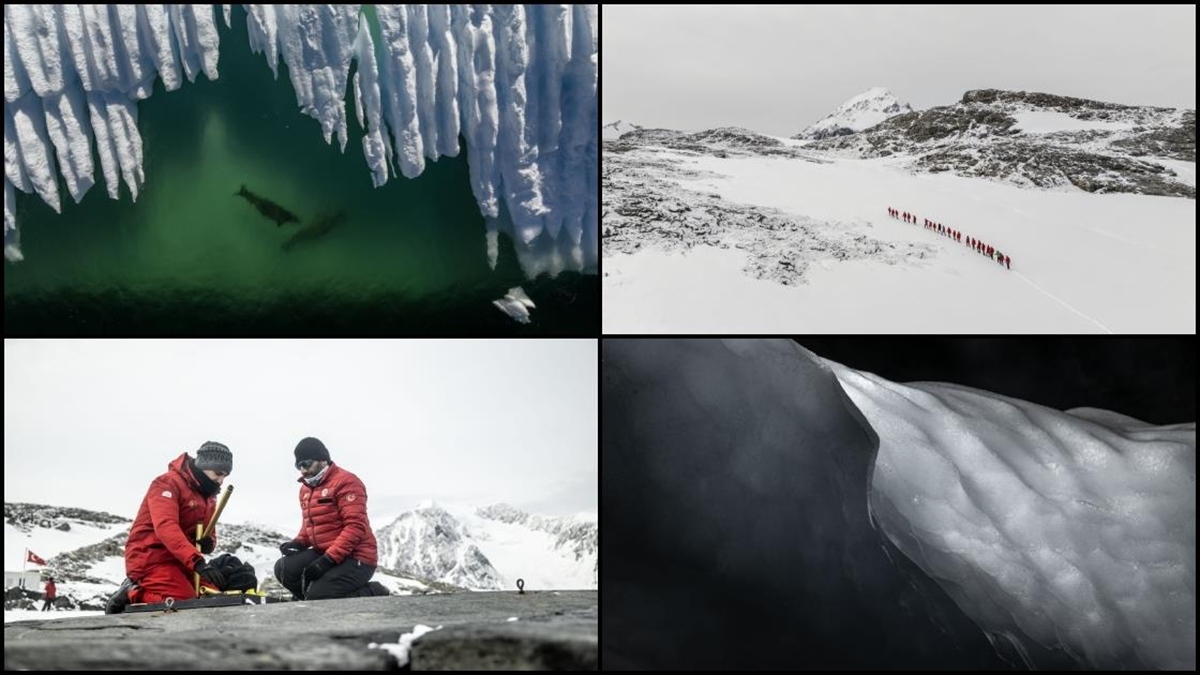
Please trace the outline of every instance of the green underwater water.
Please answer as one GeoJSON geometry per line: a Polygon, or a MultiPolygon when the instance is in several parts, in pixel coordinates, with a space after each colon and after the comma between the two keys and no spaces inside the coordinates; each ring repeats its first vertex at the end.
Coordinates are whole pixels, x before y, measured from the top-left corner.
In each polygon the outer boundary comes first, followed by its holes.
{"type": "Polygon", "coordinates": [[[459,156],[431,161],[418,179],[395,178],[375,189],[364,158],[351,87],[347,90],[348,142],[343,155],[335,138],[326,145],[318,121],[301,114],[283,61],[276,80],[263,57],[250,53],[244,10],[235,5],[232,30],[218,17],[221,45],[218,80],[203,77],[167,93],[158,81],[154,95],[137,104],[146,179],[135,205],[124,183],[119,202],[108,197],[98,158],[93,151],[96,183],[77,205],[59,181],[63,210],[58,215],[36,195],[18,193],[17,216],[24,262],[5,264],[5,334],[429,334],[599,334],[599,277],[567,273],[526,280],[505,237],[495,271],[487,265],[484,222],[470,188],[464,140],[459,156]],[[343,224],[324,235],[284,250],[282,245],[301,225],[277,225],[235,194],[242,185],[296,213],[304,225],[322,214],[345,212],[343,224]],[[530,325],[520,325],[490,304],[519,284],[537,304],[530,325]]]}

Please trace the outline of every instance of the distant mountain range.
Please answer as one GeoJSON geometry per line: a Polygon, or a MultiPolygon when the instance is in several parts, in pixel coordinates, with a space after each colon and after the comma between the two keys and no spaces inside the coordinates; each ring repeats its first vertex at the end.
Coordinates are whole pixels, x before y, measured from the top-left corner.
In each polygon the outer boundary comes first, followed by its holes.
{"type": "Polygon", "coordinates": [[[596,588],[598,579],[597,523],[575,517],[549,517],[532,515],[505,504],[494,505],[469,513],[452,514],[441,506],[431,503],[401,515],[395,521],[379,530],[380,565],[398,572],[478,590],[513,588],[518,577],[528,585],[543,588],[596,588]]]}
{"type": "MultiPolygon", "coordinates": [[[[571,588],[597,588],[598,575],[596,523],[585,518],[535,516],[501,504],[454,516],[442,507],[431,504],[406,512],[375,532],[381,553],[375,578],[397,594],[469,590],[514,589],[516,578],[524,578],[528,589],[571,588]]],[[[74,608],[101,609],[104,601],[124,577],[123,549],[132,519],[103,512],[26,503],[5,503],[5,571],[21,570],[26,548],[47,560],[44,572],[55,576],[60,592],[74,608]]],[[[224,523],[218,526],[219,540],[216,554],[229,552],[254,565],[264,591],[287,594],[273,578],[273,566],[279,555],[278,546],[292,536],[263,525],[224,523]]],[[[29,600],[9,599],[19,605],[29,600]]]]}

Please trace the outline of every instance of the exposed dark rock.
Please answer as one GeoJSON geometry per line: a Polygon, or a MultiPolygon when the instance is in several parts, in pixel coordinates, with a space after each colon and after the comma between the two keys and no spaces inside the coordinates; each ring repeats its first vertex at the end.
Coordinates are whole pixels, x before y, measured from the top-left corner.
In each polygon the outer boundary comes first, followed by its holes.
{"type": "Polygon", "coordinates": [[[474,669],[497,666],[514,669],[591,668],[597,667],[597,591],[562,591],[519,594],[508,592],[367,598],[196,609],[167,613],[143,613],[79,618],[20,621],[5,625],[5,669],[156,670],[193,669],[214,670],[285,669],[346,670],[390,670],[399,666],[390,651],[369,647],[369,643],[395,643],[418,624],[444,628],[417,639],[412,650],[412,669],[444,667],[474,669]]]}
{"type": "Polygon", "coordinates": [[[1145,106],[1130,106],[1048,94],[987,89],[968,91],[958,104],[899,115],[855,135],[827,138],[807,148],[864,157],[913,156],[912,169],[994,178],[1019,184],[1044,187],[1075,186],[1090,193],[1118,192],[1195,198],[1195,188],[1178,179],[1175,173],[1152,159],[1195,161],[1195,112],[1145,106]],[[1055,112],[1081,121],[1079,129],[1043,132],[1021,130],[1016,115],[1030,112],[1055,112]],[[1105,124],[1100,128],[1086,128],[1098,122],[1105,124]]]}

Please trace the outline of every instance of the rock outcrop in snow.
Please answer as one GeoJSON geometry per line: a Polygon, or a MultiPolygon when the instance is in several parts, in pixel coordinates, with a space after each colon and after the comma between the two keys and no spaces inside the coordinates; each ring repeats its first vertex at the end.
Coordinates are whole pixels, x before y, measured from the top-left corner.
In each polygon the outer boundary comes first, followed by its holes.
{"type": "Polygon", "coordinates": [[[1000,179],[1018,185],[1044,188],[1073,187],[1096,193],[1120,192],[1195,198],[1194,180],[1181,175],[1163,161],[1195,162],[1195,110],[1132,106],[1048,94],[991,90],[968,91],[958,103],[895,116],[862,133],[819,141],[808,147],[864,157],[911,156],[914,170],[930,172],[952,172],[960,175],[1000,179]]]}
{"type": "MultiPolygon", "coordinates": [[[[598,147],[597,142],[598,20],[597,5],[376,5],[376,22],[368,21],[358,5],[246,5],[251,50],[262,53],[277,77],[279,58],[285,61],[301,110],[319,121],[327,143],[335,136],[344,151],[347,139],[344,97],[352,86],[358,121],[366,127],[363,151],[376,187],[397,175],[420,176],[426,161],[459,154],[459,134],[466,138],[473,192],[487,223],[488,254],[494,267],[500,232],[511,235],[526,275],[565,270],[595,271],[598,254],[597,227],[598,147]],[[353,81],[348,77],[352,61],[358,64],[353,81]]],[[[122,180],[135,200],[144,181],[142,140],[137,130],[137,101],[150,95],[157,77],[169,92],[202,72],[210,79],[218,79],[219,34],[213,5],[12,5],[5,10],[5,249],[8,260],[21,260],[14,191],[35,192],[52,208],[61,209],[57,180],[60,175],[77,203],[94,183],[93,145],[97,152],[109,196],[117,198],[122,180]]],[[[222,10],[227,26],[231,20],[230,5],[222,10]]]]}

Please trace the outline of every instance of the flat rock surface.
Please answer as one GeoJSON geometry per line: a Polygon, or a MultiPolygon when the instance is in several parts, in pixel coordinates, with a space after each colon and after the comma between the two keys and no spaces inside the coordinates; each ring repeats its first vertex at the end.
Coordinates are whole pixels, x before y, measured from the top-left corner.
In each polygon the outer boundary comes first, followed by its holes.
{"type": "Polygon", "coordinates": [[[420,637],[412,646],[412,669],[469,668],[597,668],[597,591],[546,591],[542,592],[485,592],[297,602],[52,620],[16,622],[4,625],[5,669],[359,669],[394,669],[398,664],[391,651],[368,646],[372,643],[395,643],[419,624],[443,628],[420,637]]]}

